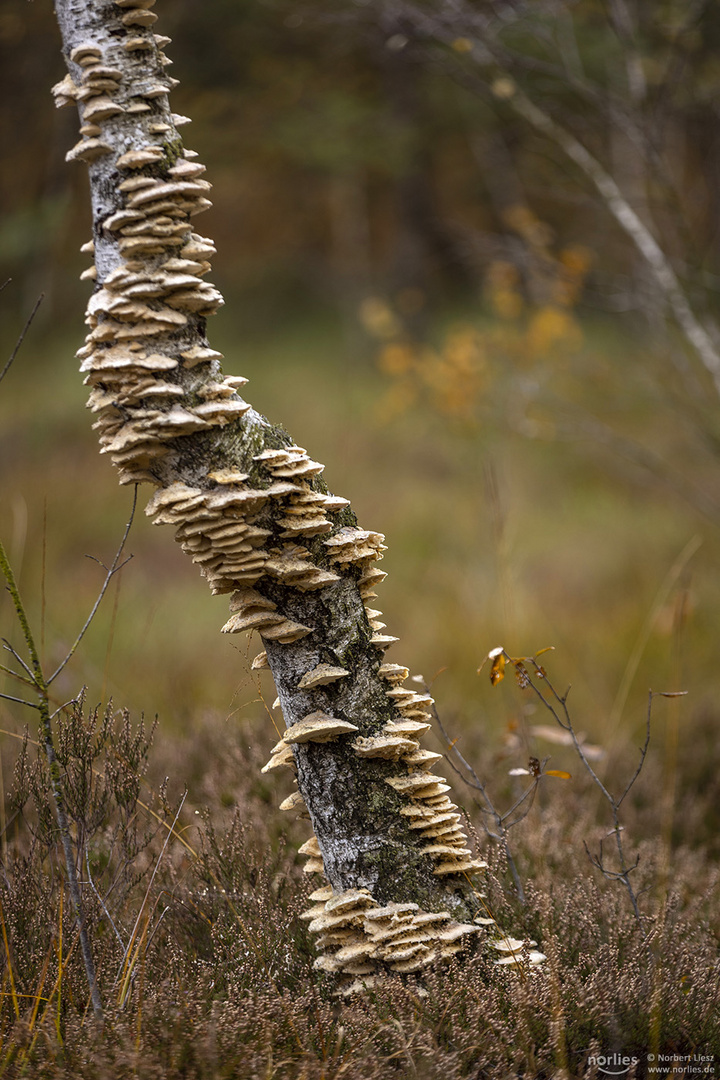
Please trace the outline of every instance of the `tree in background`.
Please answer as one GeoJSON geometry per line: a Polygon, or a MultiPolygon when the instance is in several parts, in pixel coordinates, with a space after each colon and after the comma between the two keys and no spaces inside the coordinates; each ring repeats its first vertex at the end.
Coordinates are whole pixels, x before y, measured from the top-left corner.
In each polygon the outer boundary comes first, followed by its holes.
{"type": "Polygon", "coordinates": [[[709,103],[718,77],[713,45],[718,33],[717,10],[705,3],[660,6],[616,0],[608,4],[425,4],[393,1],[361,6],[360,20],[385,22],[388,48],[454,83],[463,102],[477,168],[495,213],[496,229],[467,229],[466,250],[472,253],[493,320],[466,320],[438,341],[417,340],[392,301],[369,310],[368,329],[386,342],[379,361],[392,381],[385,407],[391,412],[405,408],[425,392],[439,410],[485,425],[501,417],[523,436],[579,441],[612,450],[612,457],[679,496],[715,524],[720,518],[713,485],[695,483],[700,460],[714,476],[718,442],[716,398],[720,388],[720,336],[714,312],[717,283],[715,183],[717,120],[709,103]],[[616,325],[644,326],[643,341],[623,344],[624,359],[609,366],[607,352],[585,345],[577,311],[587,313],[591,305],[615,311],[616,325]],[[618,424],[617,395],[629,400],[636,393],[653,408],[638,425],[618,424]]]}
{"type": "Polygon", "coordinates": [[[432,6],[394,1],[376,6],[394,22],[393,48],[414,50],[429,64],[437,65],[473,95],[495,103],[504,125],[492,135],[505,160],[481,160],[486,146],[478,142],[478,162],[501,215],[524,201],[519,180],[527,177],[535,198],[544,196],[537,182],[559,181],[557,191],[567,197],[567,165],[595,204],[595,224],[603,231],[612,221],[629,246],[628,266],[634,264],[644,281],[627,300],[657,316],[665,309],[718,386],[720,378],[717,332],[708,317],[716,284],[716,236],[715,179],[717,120],[707,108],[708,94],[717,76],[712,49],[718,29],[716,12],[707,3],[656,6],[619,0],[604,4],[470,5],[462,1],[432,6]],[[562,168],[564,176],[528,172],[529,156],[540,152],[562,168]]]}

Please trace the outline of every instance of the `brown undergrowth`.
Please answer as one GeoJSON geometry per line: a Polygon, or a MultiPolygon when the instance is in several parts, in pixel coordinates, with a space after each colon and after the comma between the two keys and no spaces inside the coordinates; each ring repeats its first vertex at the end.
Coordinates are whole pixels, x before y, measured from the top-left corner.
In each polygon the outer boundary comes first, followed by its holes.
{"type": "MultiPolygon", "coordinates": [[[[614,740],[598,768],[612,799],[606,800],[589,772],[575,760],[571,782],[533,757],[528,769],[512,768],[525,748],[489,743],[479,762],[468,752],[503,827],[499,843],[486,836],[487,811],[476,788],[456,785],[488,870],[478,882],[489,915],[521,937],[537,941],[547,958],[538,971],[497,967],[495,950],[479,945],[417,981],[396,977],[348,1000],[337,999],[331,979],[313,969],[314,948],[299,916],[315,883],[304,874],[298,850],[310,826],[277,809],[279,783],[259,773],[274,737],[259,705],[228,718],[198,714],[186,736],[154,724],[81,693],[65,706],[47,690],[55,676],[37,681],[12,645],[8,652],[18,664],[15,691],[44,691],[54,741],[57,789],[62,792],[102,1007],[102,1028],[94,1019],[68,883],[47,755],[33,737],[3,738],[4,802],[0,831],[0,1078],[223,1080],[227,1078],[406,1079],[600,1077],[610,1069],[627,1076],[649,1077],[652,1058],[670,1063],[664,1075],[714,1074],[720,1069],[720,870],[718,860],[718,716],[708,704],[686,721],[669,769],[671,741],[652,738],[637,781],[619,801],[637,766],[638,748],[614,740]],[[621,828],[630,890],[598,853],[615,843],[621,828]],[[518,802],[525,784],[534,790],[532,805],[518,802]]],[[[503,656],[525,696],[537,671],[536,659],[503,656]]],[[[551,701],[564,723],[563,697],[551,701]]]]}
{"type": "MultiPolygon", "coordinates": [[[[548,958],[541,971],[528,976],[494,966],[491,950],[479,948],[417,982],[397,979],[344,1003],[332,997],[332,983],[312,969],[312,946],[298,916],[311,889],[297,853],[304,831],[272,808],[277,798],[258,770],[267,737],[259,722],[234,725],[208,717],[191,738],[160,747],[150,728],[120,712],[91,708],[80,699],[60,716],[57,739],[78,863],[105,1013],[103,1032],[93,1023],[48,795],[46,760],[29,739],[19,744],[9,802],[0,890],[2,934],[1,1076],[104,1078],[345,1077],[534,1077],[603,1075],[590,1060],[614,1053],[638,1058],[634,1075],[645,1076],[648,1053],[720,1055],[718,937],[720,933],[720,873],[705,849],[682,835],[673,848],[666,890],[659,876],[662,855],[641,786],[655,787],[652,760],[635,797],[625,809],[628,842],[640,857],[634,886],[644,918],[639,925],[624,890],[592,868],[582,847],[602,830],[602,810],[582,785],[537,803],[513,834],[514,854],[525,885],[525,906],[518,902],[502,849],[487,845],[486,903],[494,918],[539,941],[548,958]]],[[[702,795],[695,792],[695,819],[701,820],[702,795]]],[[[688,795],[680,778],[680,803],[688,795]]]]}

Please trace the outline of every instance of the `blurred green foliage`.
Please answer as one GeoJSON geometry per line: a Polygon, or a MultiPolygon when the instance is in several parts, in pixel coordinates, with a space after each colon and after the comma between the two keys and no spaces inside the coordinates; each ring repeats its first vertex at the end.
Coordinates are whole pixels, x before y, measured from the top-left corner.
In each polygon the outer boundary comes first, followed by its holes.
{"type": "MultiPolygon", "coordinates": [[[[624,716],[629,732],[640,723],[647,686],[691,689],[688,711],[705,715],[718,694],[715,654],[719,506],[717,401],[711,382],[668,323],[641,260],[579,175],[489,90],[498,65],[479,63],[473,24],[459,18],[465,10],[491,20],[507,71],[528,93],[589,143],[653,224],[700,314],[709,315],[717,282],[719,133],[713,103],[720,18],[716,6],[637,3],[629,39],[596,2],[511,8],[435,4],[234,2],[177,0],[158,8],[179,84],[172,105],[195,120],[185,139],[207,165],[216,204],[198,226],[219,242],[214,274],[228,304],[210,328],[211,342],[226,353],[228,371],[250,376],[249,399],[325,462],[330,489],[352,498],[362,524],[385,531],[390,545],[380,603],[402,641],[396,656],[428,677],[447,667],[435,688],[449,722],[476,753],[507,726],[527,721],[524,701],[494,696],[473,674],[486,649],[501,643],[516,654],[553,644],[591,737],[601,741],[638,642],[644,642],[624,716]],[[567,252],[590,253],[576,288],[562,274],[567,252]],[[368,303],[391,315],[389,335],[367,325],[368,303]],[[410,366],[400,379],[386,352],[390,345],[409,351],[410,366]],[[697,534],[701,548],[673,578],[677,558],[697,534]],[[642,76],[642,95],[628,93],[633,62],[642,76]],[[479,351],[468,360],[462,342],[478,339],[479,351]]],[[[91,604],[102,573],[84,554],[110,559],[130,503],[98,456],[72,354],[81,342],[87,286],[75,280],[86,263],[76,250],[87,237],[87,183],[82,169],[62,161],[76,135],[73,110],[54,111],[48,90],[64,71],[50,5],[5,0],[0,17],[0,128],[6,153],[0,158],[0,274],[14,279],[0,296],[0,358],[7,356],[38,292],[46,293],[38,319],[0,393],[0,524],[30,603],[45,620],[45,648],[62,654],[91,604]]],[[[204,709],[238,717],[263,710],[245,662],[249,645],[219,637],[223,604],[209,598],[194,571],[140,513],[129,544],[135,555],[67,677],[68,697],[82,681],[138,710],[160,713],[169,730],[195,725],[204,709]]]]}

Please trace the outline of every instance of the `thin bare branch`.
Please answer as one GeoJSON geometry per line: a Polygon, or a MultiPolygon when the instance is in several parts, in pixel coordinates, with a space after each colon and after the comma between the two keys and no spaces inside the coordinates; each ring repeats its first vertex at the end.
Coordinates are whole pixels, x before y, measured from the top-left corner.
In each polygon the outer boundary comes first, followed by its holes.
{"type": "MultiPolygon", "coordinates": [[[[636,781],[643,767],[650,738],[650,706],[653,695],[651,691],[646,722],[646,736],[638,766],[619,799],[610,793],[591,765],[577,736],[567,705],[568,689],[562,697],[555,689],[547,674],[533,656],[525,661],[534,667],[533,673],[523,663],[522,670],[524,675],[523,686],[531,689],[544,706],[549,711],[561,728],[570,734],[574,748],[590,777],[602,793],[610,807],[613,823],[612,834],[615,840],[619,870],[613,870],[606,865],[602,839],[599,845],[599,855],[593,855],[585,842],[585,849],[592,864],[602,872],[608,879],[621,881],[627,891],[636,920],[642,925],[642,916],[639,908],[637,895],[628,876],[639,864],[639,856],[631,866],[627,864],[622,837],[623,830],[619,818],[619,807],[636,781]],[[538,686],[536,680],[540,680],[547,689],[547,694],[538,686]]],[[[512,658],[503,650],[505,659],[512,662],[512,658]]],[[[515,661],[516,670],[519,662],[515,661]]]]}
{"type": "Polygon", "coordinates": [[[132,505],[129,519],[125,528],[121,541],[111,565],[107,570],[105,579],[92,608],[86,620],[75,641],[64,658],[53,673],[47,680],[47,686],[50,686],[72,658],[91,624],[103,599],[111,580],[122,568],[132,556],[120,563],[121,557],[133,522],[137,504],[138,484],[134,488],[132,505]]]}
{"type": "Polygon", "coordinates": [[[93,880],[90,865],[89,849],[86,843],[85,850],[87,879],[103,911],[119,942],[122,949],[125,950],[125,944],[109,911],[93,880]]]}
{"type": "Polygon", "coordinates": [[[509,828],[517,824],[525,818],[530,811],[532,807],[538,786],[539,777],[532,784],[500,818],[505,828],[509,828]],[[505,823],[512,815],[530,796],[531,798],[530,803],[525,811],[519,817],[505,825],[505,823]]]}
{"type": "MultiPolygon", "coordinates": [[[[455,741],[451,740],[441,720],[435,702],[429,707],[443,738],[447,751],[444,756],[451,768],[468,786],[480,792],[485,802],[485,807],[480,806],[475,800],[481,812],[495,821],[497,832],[492,832],[487,823],[483,819],[483,826],[488,836],[502,845],[520,903],[525,905],[525,894],[521,879],[509,844],[507,830],[518,822],[505,823],[506,814],[502,816],[496,809],[487,791],[486,786],[480,779],[474,769],[458,749],[455,741]],[[466,771],[466,776],[448,756],[450,752],[454,755],[466,771]]],[[[424,689],[429,693],[429,686],[423,681],[424,689]]],[[[509,813],[520,804],[516,803],[509,813]]],[[[527,797],[527,791],[520,801],[527,797]]],[[[524,813],[518,820],[522,820],[524,813]]]]}
{"type": "Polygon", "coordinates": [[[34,684],[31,679],[24,676],[15,670],[4,665],[0,665],[0,670],[24,685],[34,688],[34,684]]]}
{"type": "Polygon", "coordinates": [[[56,753],[49,709],[49,693],[35,641],[15,578],[4,547],[0,541],[0,571],[5,578],[15,609],[31,662],[32,676],[38,699],[37,704],[21,702],[37,709],[40,715],[40,738],[44,746],[49,772],[50,784],[58,827],[63,848],[68,887],[73,907],[78,934],[94,1014],[97,1022],[103,1024],[103,1009],[89,935],[85,917],[77,871],[73,841],[69,826],[63,777],[56,753]]]}
{"type": "Polygon", "coordinates": [[[123,956],[123,960],[113,985],[117,984],[118,980],[125,974],[129,954],[136,937],[142,916],[145,910],[152,886],[170,840],[175,832],[175,828],[187,796],[187,789],[183,794],[171,826],[169,827],[161,850],[159,854],[154,867],[128,943],[123,956]]]}
{"type": "Polygon", "coordinates": [[[76,697],[65,702],[61,705],[56,708],[51,715],[50,718],[52,720],[61,712],[65,709],[72,705],[77,704],[78,698],[76,697]]]}
{"type": "Polygon", "coordinates": [[[5,700],[23,705],[33,709],[38,709],[37,703],[30,702],[20,698],[1,692],[0,693],[0,698],[5,700]]]}
{"type": "MultiPolygon", "coordinates": [[[[41,293],[36,302],[29,316],[10,356],[5,365],[0,373],[0,383],[9,370],[17,356],[19,350],[22,345],[26,335],[44,298],[44,294],[41,293]]],[[[11,279],[7,280],[2,287],[4,289],[11,279]]]]}
{"type": "Polygon", "coordinates": [[[654,694],[651,689],[648,694],[648,702],[646,718],[646,735],[644,743],[640,750],[640,757],[635,772],[631,778],[622,794],[616,801],[616,808],[618,809],[636,782],[642,770],[645,760],[651,737],[651,718],[652,702],[654,694]]]}
{"type": "Polygon", "coordinates": [[[10,652],[14,659],[20,664],[27,674],[33,688],[37,689],[34,673],[7,639],[2,638],[3,646],[6,651],[10,652]]]}

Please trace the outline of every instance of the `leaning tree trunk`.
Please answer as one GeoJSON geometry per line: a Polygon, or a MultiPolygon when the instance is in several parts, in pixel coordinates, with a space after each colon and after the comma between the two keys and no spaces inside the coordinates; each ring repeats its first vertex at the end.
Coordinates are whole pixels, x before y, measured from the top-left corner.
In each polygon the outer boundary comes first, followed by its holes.
{"type": "Polygon", "coordinates": [[[297,771],[297,792],[282,805],[309,814],[315,836],[301,849],[310,856],[305,870],[324,875],[328,882],[312,894],[310,930],[319,932],[319,967],[342,974],[348,986],[386,970],[413,971],[457,950],[473,925],[480,901],[467,876],[484,865],[473,858],[446,782],[431,770],[439,755],[421,748],[419,738],[428,728],[430,698],[403,687],[408,669],[385,661],[384,652],[392,642],[371,606],[375,584],[385,576],[375,565],[383,549],[381,534],[359,528],[346,500],[330,495],[320,476],[323,468],[237,395],[244,378],[222,376],[221,355],[208,346],[205,320],[223,303],[219,292],[205,280],[215,248],[194,230],[193,218],[209,206],[204,169],[177,132],[186,119],[170,111],[165,37],[154,34],[153,0],[55,0],[69,73],[54,89],[57,106],[78,103],[81,137],[66,158],[88,163],[92,205],[94,266],[81,276],[95,282],[87,310],[88,336],[79,354],[101,445],[119,471],[121,484],[149,483],[155,488],[146,510],[156,524],[168,524],[216,593],[230,593],[230,615],[223,632],[257,631],[264,644],[252,667],[270,667],[288,728],[266,767],[287,766],[297,771]]]}

